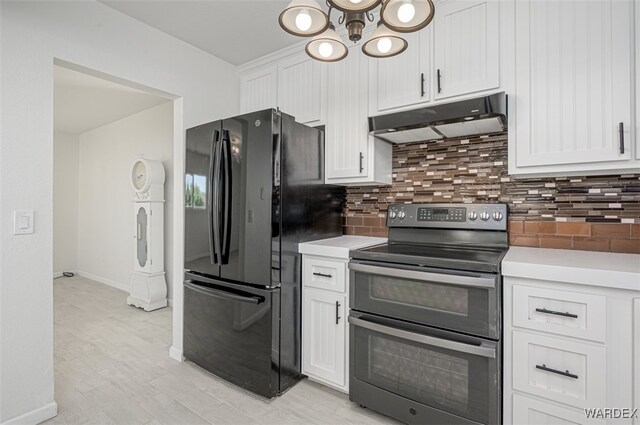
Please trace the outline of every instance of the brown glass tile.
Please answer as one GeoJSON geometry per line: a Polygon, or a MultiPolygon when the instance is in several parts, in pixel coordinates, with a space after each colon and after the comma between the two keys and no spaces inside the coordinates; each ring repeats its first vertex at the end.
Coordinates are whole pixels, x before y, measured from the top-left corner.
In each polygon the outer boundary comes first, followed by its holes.
{"type": "Polygon", "coordinates": [[[591,236],[591,224],[586,223],[582,223],[558,222],[557,227],[556,234],[560,235],[581,236],[591,236]]]}
{"type": "Polygon", "coordinates": [[[640,254],[640,240],[636,239],[611,239],[611,250],[612,252],[640,254]]]}
{"type": "Polygon", "coordinates": [[[592,224],[592,236],[597,237],[604,237],[612,239],[629,239],[631,232],[631,226],[628,224],[592,224]]]}
{"type": "Polygon", "coordinates": [[[581,250],[594,251],[610,251],[610,239],[604,238],[594,238],[577,236],[573,238],[573,249],[581,250]]]}
{"type": "Polygon", "coordinates": [[[510,245],[517,246],[535,247],[539,247],[539,237],[536,235],[510,235],[510,245]]]}
{"type": "Polygon", "coordinates": [[[524,233],[529,234],[556,234],[556,222],[534,221],[526,221],[524,224],[524,233]]]}
{"type": "Polygon", "coordinates": [[[631,225],[631,238],[634,239],[640,239],[640,224],[635,224],[631,225]]]}
{"type": "Polygon", "coordinates": [[[545,235],[540,237],[539,246],[542,248],[568,249],[571,249],[573,246],[573,241],[572,237],[566,236],[549,236],[545,235]]]}
{"type": "Polygon", "coordinates": [[[509,220],[508,230],[510,234],[519,234],[524,233],[524,221],[509,220]]]}

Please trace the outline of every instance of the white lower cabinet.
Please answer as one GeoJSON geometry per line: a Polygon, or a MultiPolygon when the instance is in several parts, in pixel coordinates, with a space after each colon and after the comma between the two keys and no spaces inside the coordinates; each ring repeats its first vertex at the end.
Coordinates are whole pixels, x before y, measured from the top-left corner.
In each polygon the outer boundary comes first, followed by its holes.
{"type": "Polygon", "coordinates": [[[311,379],[344,392],[348,392],[348,328],[347,319],[349,311],[348,304],[348,259],[304,254],[303,258],[302,283],[302,373],[306,375],[311,379]]]}
{"type": "Polygon", "coordinates": [[[345,306],[346,297],[337,293],[313,288],[309,288],[304,291],[303,334],[303,373],[337,386],[341,388],[345,386],[345,358],[346,354],[345,325],[347,308],[345,306]]]}
{"type": "Polygon", "coordinates": [[[540,425],[603,425],[605,422],[599,419],[587,419],[583,412],[560,406],[560,405],[543,402],[536,399],[518,394],[513,394],[513,425],[523,424],[540,425]]]}
{"type": "MultiPolygon", "coordinates": [[[[634,403],[633,408],[637,408],[640,412],[640,298],[634,298],[634,321],[633,352],[634,366],[633,364],[634,372],[634,403]]],[[[633,424],[640,425],[640,413],[636,419],[635,417],[633,424]]]]}
{"type": "Polygon", "coordinates": [[[586,285],[506,276],[504,282],[504,423],[536,425],[543,424],[637,424],[632,417],[601,417],[587,418],[586,410],[593,409],[601,415],[606,414],[605,409],[631,409],[638,406],[638,370],[640,347],[638,328],[640,324],[640,302],[637,291],[610,288],[610,282],[602,282],[602,286],[586,285]]]}

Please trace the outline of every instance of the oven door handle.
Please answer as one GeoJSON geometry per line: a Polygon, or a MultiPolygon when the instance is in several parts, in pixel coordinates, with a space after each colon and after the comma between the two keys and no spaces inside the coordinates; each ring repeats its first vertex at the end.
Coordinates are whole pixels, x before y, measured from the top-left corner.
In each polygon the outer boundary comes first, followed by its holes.
{"type": "Polygon", "coordinates": [[[354,325],[387,335],[419,343],[438,347],[454,351],[490,358],[496,358],[496,346],[484,341],[479,345],[472,345],[412,332],[383,325],[358,318],[349,315],[349,323],[354,325]]]}
{"type": "Polygon", "coordinates": [[[420,280],[464,286],[494,289],[496,285],[495,278],[462,276],[458,275],[436,273],[411,270],[396,268],[381,267],[357,263],[349,262],[349,269],[355,271],[399,278],[405,278],[409,279],[420,280]]]}

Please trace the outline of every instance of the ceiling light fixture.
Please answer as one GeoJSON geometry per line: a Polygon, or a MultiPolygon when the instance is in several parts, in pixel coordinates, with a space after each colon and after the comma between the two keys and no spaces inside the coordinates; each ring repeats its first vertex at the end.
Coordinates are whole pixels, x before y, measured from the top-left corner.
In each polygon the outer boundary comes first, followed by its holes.
{"type": "Polygon", "coordinates": [[[349,49],[337,33],[331,21],[331,13],[334,8],[342,13],[337,23],[346,27],[349,39],[354,43],[360,40],[367,21],[374,22],[373,9],[381,5],[380,18],[377,28],[362,47],[363,52],[369,56],[377,58],[392,57],[405,51],[409,44],[399,33],[415,32],[425,27],[432,21],[435,11],[433,0],[325,0],[329,13],[325,13],[315,0],[293,0],[280,15],[279,22],[282,28],[291,34],[304,37],[314,37],[305,47],[307,54],[316,60],[328,62],[338,61],[347,56],[349,49]]]}

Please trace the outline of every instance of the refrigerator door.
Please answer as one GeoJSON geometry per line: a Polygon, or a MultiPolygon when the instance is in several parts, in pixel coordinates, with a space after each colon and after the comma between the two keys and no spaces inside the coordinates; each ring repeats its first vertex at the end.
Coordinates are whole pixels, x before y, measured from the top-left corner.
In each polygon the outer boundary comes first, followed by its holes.
{"type": "Polygon", "coordinates": [[[184,317],[184,356],[199,366],[239,386],[268,398],[273,397],[280,392],[279,377],[279,289],[258,289],[244,285],[234,284],[187,273],[184,285],[184,302],[186,306],[184,317]]]}
{"type": "Polygon", "coordinates": [[[270,109],[223,120],[221,141],[220,206],[221,261],[221,278],[228,281],[241,282],[265,287],[272,286],[272,267],[279,268],[277,264],[272,264],[272,234],[274,227],[272,223],[273,193],[279,184],[279,150],[273,147],[279,144],[279,118],[275,111],[270,109]]]}
{"type": "Polygon", "coordinates": [[[219,168],[219,161],[220,141],[222,137],[222,121],[216,121],[186,130],[185,187],[185,269],[197,272],[206,275],[216,277],[220,275],[219,236],[216,211],[217,207],[217,195],[213,190],[216,186],[215,182],[219,168]]]}

